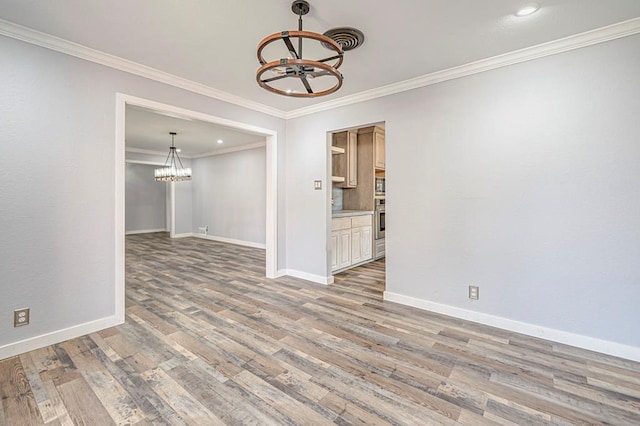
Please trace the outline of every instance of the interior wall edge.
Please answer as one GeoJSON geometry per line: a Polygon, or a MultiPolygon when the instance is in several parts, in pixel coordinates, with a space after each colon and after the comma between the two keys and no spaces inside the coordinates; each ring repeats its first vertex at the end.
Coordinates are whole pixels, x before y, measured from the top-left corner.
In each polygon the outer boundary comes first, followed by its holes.
{"type": "Polygon", "coordinates": [[[309,281],[319,284],[325,285],[334,284],[334,277],[331,275],[327,276],[323,276],[309,273],[292,269],[283,270],[284,274],[296,278],[298,278],[309,281]]]}
{"type": "Polygon", "coordinates": [[[141,234],[150,233],[163,232],[167,232],[169,231],[165,228],[161,228],[163,229],[153,229],[137,230],[133,230],[127,231],[126,230],[125,235],[130,235],[141,234]]]}
{"type": "Polygon", "coordinates": [[[64,329],[58,330],[5,345],[0,347],[0,360],[19,355],[27,352],[45,347],[71,339],[90,334],[101,330],[119,325],[124,323],[124,319],[117,315],[107,317],[74,326],[64,329]]]}
{"type": "Polygon", "coordinates": [[[465,309],[391,292],[385,291],[383,296],[384,300],[444,315],[506,330],[563,344],[635,361],[640,363],[640,347],[636,347],[587,336],[541,326],[465,309]]]}
{"type": "Polygon", "coordinates": [[[266,243],[261,243],[241,240],[223,237],[212,235],[208,235],[193,233],[192,236],[203,239],[215,241],[225,243],[243,246],[254,248],[262,249],[266,249],[266,243]]]}

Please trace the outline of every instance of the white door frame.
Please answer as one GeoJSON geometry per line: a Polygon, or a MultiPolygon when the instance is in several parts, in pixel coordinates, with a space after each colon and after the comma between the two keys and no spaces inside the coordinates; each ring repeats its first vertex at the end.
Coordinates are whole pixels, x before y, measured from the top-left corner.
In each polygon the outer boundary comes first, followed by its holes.
{"type": "Polygon", "coordinates": [[[116,102],[115,176],[116,180],[115,191],[115,236],[116,246],[115,261],[116,283],[116,316],[124,323],[125,277],[125,219],[125,129],[126,105],[133,105],[180,117],[208,122],[244,131],[254,132],[266,138],[266,256],[266,278],[274,278],[278,277],[277,258],[278,249],[277,242],[277,169],[277,131],[230,120],[223,118],[121,93],[116,93],[116,102]]]}

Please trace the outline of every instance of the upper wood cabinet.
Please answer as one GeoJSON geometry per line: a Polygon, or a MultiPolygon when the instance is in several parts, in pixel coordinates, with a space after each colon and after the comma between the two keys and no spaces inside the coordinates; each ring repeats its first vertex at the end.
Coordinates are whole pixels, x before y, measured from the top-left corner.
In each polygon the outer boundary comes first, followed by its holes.
{"type": "MultiPolygon", "coordinates": [[[[332,149],[333,152],[345,150],[343,154],[337,154],[332,155],[332,176],[339,177],[344,177],[344,181],[335,184],[337,187],[346,188],[355,188],[358,184],[358,150],[357,152],[358,136],[357,131],[344,131],[333,134],[332,149]]],[[[336,178],[332,181],[336,182],[336,178]]]]}
{"type": "Polygon", "coordinates": [[[374,159],[374,165],[376,169],[385,170],[385,134],[383,129],[376,127],[373,135],[374,139],[374,148],[375,152],[374,159]]]}
{"type": "Polygon", "coordinates": [[[385,132],[384,128],[377,126],[370,126],[365,128],[361,128],[357,130],[357,156],[358,160],[357,179],[357,188],[344,191],[343,198],[343,208],[350,210],[374,210],[375,186],[375,177],[378,175],[384,176],[384,172],[385,163],[384,159],[385,151],[384,145],[385,141],[385,132]]]}

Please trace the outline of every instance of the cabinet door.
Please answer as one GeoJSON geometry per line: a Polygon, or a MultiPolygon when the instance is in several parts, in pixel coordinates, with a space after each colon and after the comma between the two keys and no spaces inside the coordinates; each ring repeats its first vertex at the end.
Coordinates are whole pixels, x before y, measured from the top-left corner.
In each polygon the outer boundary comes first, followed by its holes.
{"type": "Polygon", "coordinates": [[[338,239],[338,243],[339,247],[337,251],[338,253],[338,269],[346,268],[351,265],[351,229],[339,231],[338,239]]]}
{"type": "Polygon", "coordinates": [[[362,261],[362,245],[363,239],[362,232],[363,228],[362,227],[358,228],[351,229],[351,245],[352,243],[351,252],[351,261],[353,265],[362,261]]]}
{"type": "Polygon", "coordinates": [[[372,258],[373,244],[372,236],[373,230],[372,226],[367,226],[362,228],[361,235],[361,253],[362,261],[368,260],[372,258]]]}
{"type": "Polygon", "coordinates": [[[375,150],[375,169],[385,169],[385,137],[384,133],[377,131],[374,132],[375,147],[374,152],[375,150]]]}
{"type": "Polygon", "coordinates": [[[338,268],[339,250],[339,246],[338,242],[339,238],[339,231],[334,231],[331,235],[331,268],[333,272],[338,268]]]}
{"type": "Polygon", "coordinates": [[[345,187],[353,188],[357,187],[358,182],[357,175],[358,177],[357,144],[357,131],[348,131],[347,138],[346,156],[347,166],[347,170],[346,183],[345,187]]]}

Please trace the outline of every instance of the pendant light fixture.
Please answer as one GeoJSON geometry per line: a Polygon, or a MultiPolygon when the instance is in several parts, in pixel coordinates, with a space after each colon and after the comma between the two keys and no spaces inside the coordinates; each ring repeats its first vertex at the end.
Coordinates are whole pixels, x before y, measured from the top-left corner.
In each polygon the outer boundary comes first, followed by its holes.
{"type": "Polygon", "coordinates": [[[317,97],[333,93],[341,87],[343,82],[343,75],[337,70],[343,64],[343,50],[342,43],[329,36],[302,30],[302,16],[307,14],[311,8],[306,0],[294,0],[291,7],[292,12],[298,16],[298,31],[284,31],[272,34],[264,38],[258,45],[257,56],[260,66],[256,75],[257,83],[265,89],[277,94],[294,97],[317,97]],[[303,40],[310,40],[318,42],[323,47],[332,51],[330,56],[316,60],[303,57],[303,40]],[[285,49],[282,53],[287,52],[289,57],[269,61],[264,58],[265,49],[272,49],[276,41],[283,41],[285,49]],[[297,49],[292,41],[297,39],[297,49]]]}
{"type": "Polygon", "coordinates": [[[174,143],[174,139],[177,133],[171,131],[170,133],[172,140],[171,146],[169,148],[169,153],[163,167],[155,169],[155,180],[159,182],[174,181],[184,181],[192,179],[192,173],[191,168],[185,168],[181,161],[174,143]]]}

